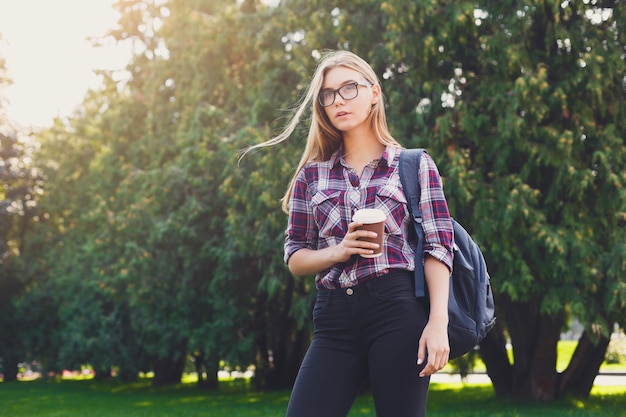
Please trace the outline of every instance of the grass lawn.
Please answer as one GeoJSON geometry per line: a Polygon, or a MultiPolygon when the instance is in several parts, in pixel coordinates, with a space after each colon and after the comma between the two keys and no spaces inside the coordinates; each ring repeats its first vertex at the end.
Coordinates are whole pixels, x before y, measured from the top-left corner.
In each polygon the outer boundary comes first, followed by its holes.
{"type": "MultiPolygon", "coordinates": [[[[286,391],[259,393],[245,389],[244,384],[237,388],[227,388],[217,392],[201,392],[190,382],[171,387],[154,388],[147,379],[131,384],[114,381],[75,380],[47,381],[36,380],[28,382],[0,383],[0,416],[5,417],[174,417],[255,417],[283,417],[289,395],[286,391]]],[[[582,401],[570,399],[548,404],[516,403],[494,399],[492,387],[488,385],[432,384],[429,402],[429,416],[467,417],[472,416],[514,417],[563,416],[573,417],[592,416],[624,416],[626,408],[626,387],[595,387],[590,399],[582,401]]],[[[358,397],[349,417],[375,416],[373,404],[369,396],[358,397]]]]}
{"type": "MultiPolygon", "coordinates": [[[[115,380],[110,381],[78,380],[45,381],[41,380],[6,383],[0,382],[0,417],[213,417],[283,417],[289,397],[288,391],[258,393],[251,390],[244,379],[224,382],[219,392],[206,392],[198,390],[192,378],[186,378],[181,385],[153,388],[148,378],[135,383],[121,383],[115,380]]],[[[595,386],[590,398],[585,400],[567,399],[551,403],[518,403],[510,401],[495,400],[492,385],[473,385],[432,383],[429,400],[429,417],[594,417],[626,417],[626,386],[595,386]]],[[[361,396],[355,403],[349,417],[376,417],[371,396],[361,396]]],[[[576,342],[560,342],[557,369],[562,372],[576,347],[576,342]]],[[[624,363],[615,365],[603,365],[601,370],[626,371],[624,363]]],[[[484,371],[484,364],[479,359],[475,371],[484,371]]]]}

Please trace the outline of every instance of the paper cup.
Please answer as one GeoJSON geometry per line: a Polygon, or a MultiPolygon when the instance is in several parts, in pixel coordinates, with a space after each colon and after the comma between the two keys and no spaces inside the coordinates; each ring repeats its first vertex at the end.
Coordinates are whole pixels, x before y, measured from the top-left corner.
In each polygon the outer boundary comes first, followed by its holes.
{"type": "Polygon", "coordinates": [[[384,232],[384,227],[386,216],[384,211],[379,209],[360,209],[355,212],[353,216],[353,220],[364,224],[357,229],[360,230],[368,230],[377,233],[377,238],[360,238],[360,240],[376,243],[380,246],[376,249],[374,249],[374,254],[361,254],[360,256],[367,258],[374,258],[382,255],[384,232]]]}

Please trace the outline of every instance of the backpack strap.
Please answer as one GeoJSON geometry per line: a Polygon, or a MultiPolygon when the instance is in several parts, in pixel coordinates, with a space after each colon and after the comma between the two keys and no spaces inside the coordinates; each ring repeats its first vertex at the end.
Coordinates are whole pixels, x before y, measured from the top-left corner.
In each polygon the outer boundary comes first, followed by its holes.
{"type": "Polygon", "coordinates": [[[417,245],[415,253],[415,293],[418,298],[426,296],[425,279],[423,265],[423,254],[424,234],[422,226],[422,215],[419,205],[421,192],[419,181],[419,169],[421,157],[425,150],[420,148],[414,149],[403,149],[400,155],[399,168],[399,174],[404,194],[407,200],[407,204],[409,212],[413,218],[413,223],[416,234],[417,241],[417,245]]]}

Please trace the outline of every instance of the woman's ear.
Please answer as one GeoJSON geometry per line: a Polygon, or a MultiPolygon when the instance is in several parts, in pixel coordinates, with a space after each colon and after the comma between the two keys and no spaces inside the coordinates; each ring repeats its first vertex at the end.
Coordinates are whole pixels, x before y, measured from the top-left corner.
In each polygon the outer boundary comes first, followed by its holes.
{"type": "Polygon", "coordinates": [[[379,84],[375,84],[371,86],[372,95],[371,104],[373,105],[377,103],[380,99],[381,93],[381,89],[379,84]]]}

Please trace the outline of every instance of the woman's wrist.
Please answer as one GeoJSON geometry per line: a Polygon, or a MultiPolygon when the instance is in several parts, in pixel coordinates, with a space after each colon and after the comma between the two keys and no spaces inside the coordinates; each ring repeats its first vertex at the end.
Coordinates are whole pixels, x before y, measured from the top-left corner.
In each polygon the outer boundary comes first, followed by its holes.
{"type": "Polygon", "coordinates": [[[445,313],[439,312],[435,312],[431,311],[429,315],[429,322],[431,322],[435,324],[439,324],[447,327],[449,319],[448,317],[447,310],[445,313]]]}

